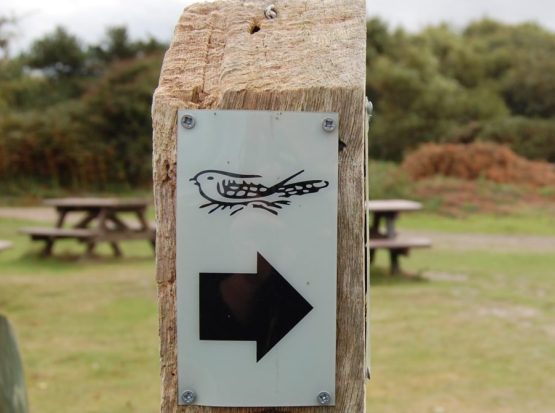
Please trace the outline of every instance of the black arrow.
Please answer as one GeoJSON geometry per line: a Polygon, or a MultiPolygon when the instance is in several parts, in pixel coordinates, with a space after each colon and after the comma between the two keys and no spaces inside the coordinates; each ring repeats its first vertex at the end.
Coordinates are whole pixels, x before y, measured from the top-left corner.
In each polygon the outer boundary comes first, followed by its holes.
{"type": "Polygon", "coordinates": [[[257,363],[310,312],[313,308],[260,253],[257,253],[257,273],[200,273],[200,340],[242,341],[257,341],[257,363]]]}

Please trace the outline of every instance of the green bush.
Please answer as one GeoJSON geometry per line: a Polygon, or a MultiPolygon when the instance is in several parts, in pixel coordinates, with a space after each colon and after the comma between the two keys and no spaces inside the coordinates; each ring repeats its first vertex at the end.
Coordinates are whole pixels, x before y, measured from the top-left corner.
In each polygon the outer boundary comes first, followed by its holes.
{"type": "Polygon", "coordinates": [[[427,142],[465,142],[480,139],[509,144],[519,153],[525,156],[553,161],[555,116],[555,35],[534,24],[508,25],[489,20],[472,23],[462,33],[444,25],[430,27],[417,34],[409,34],[401,30],[391,31],[383,21],[373,19],[368,22],[367,39],[367,94],[374,104],[375,112],[370,133],[370,157],[386,160],[400,161],[406,153],[427,142]]]}
{"type": "Polygon", "coordinates": [[[446,142],[469,143],[476,141],[489,141],[510,146],[516,153],[529,159],[538,160],[546,160],[550,162],[555,162],[555,122],[550,119],[534,119],[523,117],[504,117],[482,123],[476,122],[468,124],[463,127],[454,130],[444,138],[446,142]]]}
{"type": "Polygon", "coordinates": [[[370,161],[369,166],[369,199],[385,199],[408,198],[412,196],[411,188],[412,182],[406,173],[396,164],[392,162],[370,161]]]}
{"type": "MultiPolygon", "coordinates": [[[[81,127],[76,120],[82,117],[83,109],[79,102],[72,102],[62,106],[57,106],[41,112],[11,114],[0,118],[0,180],[4,187],[9,182],[19,182],[23,184],[31,181],[48,186],[71,188],[88,187],[104,184],[103,173],[106,161],[105,151],[100,150],[84,137],[81,127]]],[[[20,187],[21,192],[25,192],[25,187],[20,187]]]]}
{"type": "Polygon", "coordinates": [[[150,111],[152,95],[157,81],[161,60],[160,53],[152,56],[125,62],[115,62],[107,73],[91,86],[82,98],[64,102],[42,110],[9,111],[0,115],[0,184],[6,194],[25,193],[32,187],[102,190],[108,188],[150,185],[151,177],[151,124],[150,111]]]}
{"type": "Polygon", "coordinates": [[[89,140],[93,140],[103,147],[110,159],[108,171],[108,179],[113,182],[124,183],[132,186],[143,185],[151,181],[152,173],[152,128],[150,112],[153,94],[158,80],[161,63],[161,55],[154,55],[147,58],[116,63],[113,67],[89,92],[83,99],[85,110],[85,116],[80,120],[85,134],[89,140]]]}

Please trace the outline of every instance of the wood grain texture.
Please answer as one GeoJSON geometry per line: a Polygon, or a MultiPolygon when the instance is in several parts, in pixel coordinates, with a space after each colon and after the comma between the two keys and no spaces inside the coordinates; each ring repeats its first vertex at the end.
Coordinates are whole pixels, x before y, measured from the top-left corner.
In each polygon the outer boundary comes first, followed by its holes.
{"type": "Polygon", "coordinates": [[[157,278],[159,294],[162,412],[210,413],[215,412],[246,413],[324,413],[330,412],[359,413],[365,412],[365,249],[364,210],[365,174],[365,3],[361,0],[305,0],[275,1],[278,18],[271,20],[265,19],[263,11],[269,2],[231,0],[193,5],[184,11],[176,27],[173,40],[164,60],[159,86],[155,92],[153,106],[154,150],[154,183],[157,231],[157,278]],[[239,408],[177,407],[175,267],[176,119],[178,108],[252,109],[294,111],[338,111],[340,118],[339,138],[347,145],[340,153],[339,176],[337,335],[337,398],[335,407],[239,408]]]}

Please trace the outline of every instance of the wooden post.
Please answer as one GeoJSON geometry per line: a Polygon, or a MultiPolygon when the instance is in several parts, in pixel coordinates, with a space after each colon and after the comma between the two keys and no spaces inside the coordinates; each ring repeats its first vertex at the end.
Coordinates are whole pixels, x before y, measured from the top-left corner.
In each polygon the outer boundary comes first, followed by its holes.
{"type": "Polygon", "coordinates": [[[11,413],[28,413],[28,408],[27,395],[22,364],[18,347],[14,332],[8,320],[2,315],[0,315],[0,412],[11,413]]]}
{"type": "Polygon", "coordinates": [[[366,23],[365,2],[361,0],[281,0],[274,3],[277,17],[270,19],[265,17],[264,10],[271,2],[231,0],[190,6],[184,11],[176,27],[174,37],[164,60],[159,85],[154,95],[153,112],[154,144],[154,184],[157,228],[156,247],[161,349],[162,412],[208,413],[213,412],[256,413],[323,413],[327,412],[360,413],[365,412],[365,333],[366,311],[365,276],[365,220],[364,205],[366,178],[365,125],[365,57],[366,23]],[[218,408],[177,406],[176,316],[176,245],[175,241],[176,179],[176,129],[178,108],[304,111],[323,111],[338,112],[340,117],[339,138],[344,144],[339,156],[338,252],[336,403],[335,407],[247,408],[218,408]]]}

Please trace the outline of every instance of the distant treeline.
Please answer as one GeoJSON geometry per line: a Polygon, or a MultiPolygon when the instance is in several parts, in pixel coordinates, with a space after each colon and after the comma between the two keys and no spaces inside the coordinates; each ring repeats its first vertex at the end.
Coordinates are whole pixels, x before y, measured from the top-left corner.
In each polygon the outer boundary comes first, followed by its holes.
{"type": "Polygon", "coordinates": [[[378,159],[401,160],[405,154],[425,142],[445,142],[466,143],[482,140],[508,144],[518,153],[528,158],[555,161],[555,35],[535,24],[509,25],[490,20],[476,21],[460,32],[442,24],[428,28],[416,34],[409,34],[401,30],[390,30],[383,21],[372,19],[367,24],[367,94],[376,108],[370,132],[370,156],[378,159]]]}
{"type": "Polygon", "coordinates": [[[107,30],[102,43],[86,46],[62,27],[34,42],[29,51],[12,58],[6,57],[0,61],[0,196],[37,190],[43,193],[46,187],[54,192],[59,189],[82,190],[115,190],[147,186],[151,180],[151,99],[158,80],[163,53],[167,46],[153,39],[145,41],[132,41],[124,27],[115,27],[107,30]]]}
{"type": "MultiPolygon", "coordinates": [[[[156,86],[165,45],[154,39],[143,41],[132,40],[124,27],[109,28],[100,44],[86,45],[62,27],[35,41],[27,51],[16,56],[9,56],[11,26],[18,23],[0,16],[0,191],[5,194],[23,193],[37,189],[101,190],[147,186],[151,180],[151,129],[150,110],[152,93],[156,86]]],[[[461,31],[442,25],[429,28],[412,35],[400,29],[390,30],[382,20],[372,19],[368,23],[367,70],[367,94],[374,103],[375,113],[370,133],[370,157],[397,161],[424,142],[452,142],[463,143],[484,140],[506,143],[523,156],[555,162],[555,34],[533,24],[511,26],[488,20],[473,23],[461,31]]]]}

